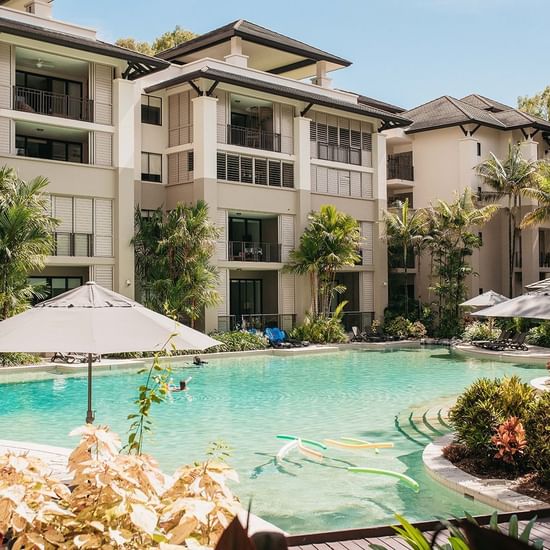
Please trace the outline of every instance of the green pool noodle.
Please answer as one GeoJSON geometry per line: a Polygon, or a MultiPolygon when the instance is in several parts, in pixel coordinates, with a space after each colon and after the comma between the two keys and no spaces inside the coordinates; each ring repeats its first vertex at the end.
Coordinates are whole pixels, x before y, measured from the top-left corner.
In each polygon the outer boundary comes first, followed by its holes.
{"type": "Polygon", "coordinates": [[[397,472],[393,471],[374,468],[360,467],[347,467],[348,471],[355,473],[364,473],[389,476],[397,478],[402,481],[408,486],[416,492],[420,491],[419,490],[419,484],[415,480],[404,474],[397,472]]]}
{"type": "Polygon", "coordinates": [[[288,440],[295,440],[299,439],[303,442],[302,443],[317,447],[321,449],[325,450],[328,448],[323,443],[313,440],[301,438],[293,435],[279,434],[275,436],[279,439],[288,440]]]}

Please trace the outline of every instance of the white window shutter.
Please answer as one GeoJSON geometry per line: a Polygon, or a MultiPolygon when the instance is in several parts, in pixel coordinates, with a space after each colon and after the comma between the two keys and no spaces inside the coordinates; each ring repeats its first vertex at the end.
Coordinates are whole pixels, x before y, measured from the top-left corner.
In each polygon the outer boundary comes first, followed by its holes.
{"type": "Polygon", "coordinates": [[[95,160],[94,164],[101,166],[112,166],[112,135],[108,133],[102,132],[94,132],[94,138],[95,160]]]}
{"type": "Polygon", "coordinates": [[[73,201],[72,197],[54,196],[53,199],[53,215],[59,222],[55,231],[59,233],[73,233],[73,201]]]}
{"type": "Polygon", "coordinates": [[[284,314],[295,314],[295,276],[292,274],[279,272],[279,313],[284,314]]]}
{"type": "Polygon", "coordinates": [[[220,301],[217,307],[218,315],[225,316],[229,314],[229,310],[228,306],[229,302],[229,294],[228,290],[229,280],[229,270],[221,268],[218,271],[218,277],[219,275],[217,290],[220,297],[220,301]]]}
{"type": "Polygon", "coordinates": [[[95,255],[101,257],[113,257],[113,224],[112,201],[107,199],[95,199],[95,233],[94,237],[95,255]]]}
{"type": "Polygon", "coordinates": [[[10,84],[12,79],[11,62],[11,46],[6,43],[0,43],[0,108],[12,109],[11,100],[11,88],[10,84]]]}
{"type": "Polygon", "coordinates": [[[361,234],[363,238],[362,248],[363,252],[363,265],[373,265],[374,261],[373,251],[374,251],[374,222],[361,222],[361,234]]]}
{"type": "Polygon", "coordinates": [[[94,96],[95,118],[95,123],[112,125],[112,92],[113,68],[105,65],[95,64],[95,92],[94,96]]]}
{"type": "Polygon", "coordinates": [[[338,195],[338,170],[330,168],[328,170],[328,193],[334,195],[338,195]]]}
{"type": "Polygon", "coordinates": [[[350,194],[352,197],[359,198],[361,197],[361,172],[350,171],[350,194]]]}
{"type": "Polygon", "coordinates": [[[76,197],[74,200],[74,232],[76,233],[93,234],[93,199],[76,197]]]}
{"type": "Polygon", "coordinates": [[[227,211],[222,209],[218,209],[217,213],[217,217],[216,224],[220,232],[217,243],[217,256],[219,260],[227,260],[228,246],[228,231],[227,227],[228,223],[227,215],[227,211]]]}
{"type": "Polygon", "coordinates": [[[374,312],[374,272],[363,272],[360,274],[361,278],[361,289],[360,304],[362,312],[374,312]]]}
{"type": "Polygon", "coordinates": [[[346,170],[338,170],[338,194],[341,196],[350,196],[350,172],[346,170]]]}
{"type": "Polygon", "coordinates": [[[4,117],[0,117],[0,154],[5,154],[7,155],[12,153],[10,141],[11,141],[10,123],[10,119],[4,117]]]}
{"type": "Polygon", "coordinates": [[[99,285],[109,290],[113,290],[113,266],[109,265],[95,265],[93,269],[94,281],[99,285]]]}
{"type": "Polygon", "coordinates": [[[228,94],[223,91],[218,91],[216,95],[218,99],[217,106],[217,143],[226,143],[227,139],[227,108],[228,94]]]}
{"type": "Polygon", "coordinates": [[[294,217],[295,216],[283,214],[279,216],[279,241],[281,245],[281,261],[286,263],[289,259],[289,252],[295,248],[295,240],[294,217]]]}
{"type": "Polygon", "coordinates": [[[365,173],[367,172],[361,174],[361,188],[362,186],[361,194],[362,198],[369,199],[373,199],[373,177],[372,173],[365,173]]]}

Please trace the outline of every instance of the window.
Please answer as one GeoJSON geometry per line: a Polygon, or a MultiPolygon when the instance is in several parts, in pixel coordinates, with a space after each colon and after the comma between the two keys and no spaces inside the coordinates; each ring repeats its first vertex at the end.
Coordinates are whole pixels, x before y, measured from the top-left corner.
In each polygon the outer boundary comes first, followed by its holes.
{"type": "Polygon", "coordinates": [[[57,296],[67,291],[78,287],[83,284],[83,278],[78,276],[66,277],[33,276],[32,276],[28,278],[29,284],[40,294],[40,298],[34,298],[32,303],[36,303],[57,296]]]}
{"type": "Polygon", "coordinates": [[[153,153],[142,152],[141,157],[141,177],[142,181],[155,182],[162,182],[162,155],[153,153]]]}
{"type": "Polygon", "coordinates": [[[81,143],[69,142],[40,138],[30,137],[22,135],[16,135],[16,144],[17,154],[21,156],[79,163],[83,163],[83,147],[81,143]]]}
{"type": "Polygon", "coordinates": [[[142,95],[141,98],[141,119],[142,123],[156,125],[162,125],[162,99],[154,96],[142,95]]]}
{"type": "Polygon", "coordinates": [[[481,157],[481,143],[479,142],[477,142],[477,156],[481,157]]]}
{"type": "Polygon", "coordinates": [[[253,183],[259,185],[265,185],[290,188],[294,188],[294,165],[291,163],[282,162],[278,160],[269,160],[262,158],[255,158],[231,154],[221,153],[217,153],[217,177],[219,180],[245,183],[253,183]]]}

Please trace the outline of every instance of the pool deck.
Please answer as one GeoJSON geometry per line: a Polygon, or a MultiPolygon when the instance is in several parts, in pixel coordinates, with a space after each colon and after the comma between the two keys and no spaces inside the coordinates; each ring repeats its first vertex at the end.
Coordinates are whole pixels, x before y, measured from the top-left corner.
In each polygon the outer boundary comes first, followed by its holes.
{"type": "Polygon", "coordinates": [[[550,349],[531,345],[529,345],[527,351],[518,350],[494,351],[476,347],[467,343],[461,343],[452,347],[453,351],[461,355],[472,357],[478,359],[494,360],[508,362],[527,364],[545,365],[550,359],[550,349]]]}
{"type": "MultiPolygon", "coordinates": [[[[351,530],[335,532],[318,533],[306,535],[291,536],[287,538],[289,547],[298,550],[369,550],[371,544],[377,544],[385,548],[397,550],[405,550],[411,548],[398,537],[390,526],[381,526],[372,528],[351,530]]],[[[517,512],[521,532],[529,520],[535,515],[539,518],[531,532],[530,540],[542,539],[545,549],[550,549],[550,508],[535,512],[517,512]]],[[[423,532],[430,542],[438,524],[435,520],[427,522],[418,522],[413,524],[423,532]]],[[[512,513],[499,514],[499,525],[503,531],[507,532],[509,519],[512,513]]],[[[437,536],[437,544],[443,544],[448,538],[449,532],[445,530],[437,536]]],[[[477,520],[480,525],[485,525],[489,523],[490,516],[477,516],[477,520]]]]}

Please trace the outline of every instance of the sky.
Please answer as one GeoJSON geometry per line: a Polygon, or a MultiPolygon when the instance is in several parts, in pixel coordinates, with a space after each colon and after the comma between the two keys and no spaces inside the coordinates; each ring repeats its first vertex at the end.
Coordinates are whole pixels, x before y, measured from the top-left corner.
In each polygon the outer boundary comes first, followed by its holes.
{"type": "Polygon", "coordinates": [[[443,95],[460,98],[471,93],[478,93],[515,107],[518,95],[532,95],[550,84],[550,65],[545,54],[548,43],[547,0],[402,0],[246,0],[54,0],[54,17],[96,28],[101,39],[111,42],[122,36],[149,41],[177,25],[200,34],[241,18],[257,23],[352,61],[352,66],[332,73],[333,86],[360,93],[407,108],[411,108],[443,95]]]}

